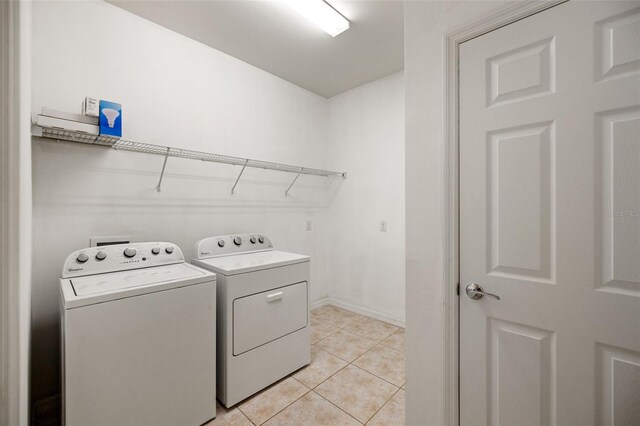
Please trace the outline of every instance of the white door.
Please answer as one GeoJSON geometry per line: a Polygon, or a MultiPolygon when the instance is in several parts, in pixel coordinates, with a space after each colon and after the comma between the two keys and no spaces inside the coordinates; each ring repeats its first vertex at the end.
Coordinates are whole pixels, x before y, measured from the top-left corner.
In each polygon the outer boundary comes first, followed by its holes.
{"type": "Polygon", "coordinates": [[[462,425],[640,425],[640,2],[568,2],[461,44],[460,55],[460,411],[462,425]],[[473,282],[501,300],[486,296],[475,300],[465,294],[465,288],[473,282]]]}

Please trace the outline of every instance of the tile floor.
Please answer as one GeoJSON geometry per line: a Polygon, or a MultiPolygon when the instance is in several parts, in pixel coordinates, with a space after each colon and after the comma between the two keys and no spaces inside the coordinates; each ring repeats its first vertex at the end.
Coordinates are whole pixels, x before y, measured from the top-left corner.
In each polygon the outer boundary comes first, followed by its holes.
{"type": "Polygon", "coordinates": [[[311,311],[311,339],[312,345],[311,364],[228,410],[218,404],[216,418],[206,426],[241,425],[314,425],[404,425],[405,383],[404,329],[345,310],[329,305],[311,311]]]}

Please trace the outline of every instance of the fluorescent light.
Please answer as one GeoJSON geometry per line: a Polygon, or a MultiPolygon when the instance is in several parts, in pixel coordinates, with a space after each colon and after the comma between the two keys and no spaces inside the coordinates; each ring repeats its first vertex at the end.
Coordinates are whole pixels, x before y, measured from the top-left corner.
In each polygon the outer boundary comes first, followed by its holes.
{"type": "Polygon", "coordinates": [[[339,13],[323,0],[285,0],[286,3],[293,9],[308,20],[313,23],[333,37],[338,35],[349,28],[350,23],[346,18],[339,13]]]}

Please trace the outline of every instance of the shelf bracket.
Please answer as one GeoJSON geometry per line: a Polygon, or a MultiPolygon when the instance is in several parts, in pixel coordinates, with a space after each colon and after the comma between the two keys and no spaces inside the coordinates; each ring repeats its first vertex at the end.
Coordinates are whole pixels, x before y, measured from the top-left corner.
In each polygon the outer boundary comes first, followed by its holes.
{"type": "Polygon", "coordinates": [[[167,147],[165,156],[162,168],[161,173],[158,184],[156,188],[157,192],[161,192],[161,185],[167,162],[170,150],[170,147],[167,147]]]}
{"type": "Polygon", "coordinates": [[[245,169],[249,161],[249,159],[246,159],[244,164],[238,176],[235,181],[231,191],[231,194],[234,194],[235,189],[245,169]]]}
{"type": "Polygon", "coordinates": [[[288,188],[285,192],[285,197],[286,197],[293,186],[302,173],[304,169],[302,166],[294,179],[291,183],[288,188]]]}

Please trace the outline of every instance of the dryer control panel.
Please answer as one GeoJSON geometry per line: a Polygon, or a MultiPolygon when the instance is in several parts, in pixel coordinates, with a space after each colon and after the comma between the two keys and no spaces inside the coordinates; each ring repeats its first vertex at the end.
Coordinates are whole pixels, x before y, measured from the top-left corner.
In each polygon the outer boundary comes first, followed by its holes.
{"type": "Polygon", "coordinates": [[[197,242],[195,247],[197,259],[203,259],[217,256],[237,254],[269,250],[273,250],[273,245],[268,237],[260,234],[237,234],[233,235],[219,236],[206,238],[197,242]]]}
{"type": "Polygon", "coordinates": [[[184,257],[180,248],[175,244],[163,242],[148,242],[146,243],[138,243],[93,247],[75,251],[68,256],[64,264],[61,277],[67,278],[111,272],[128,270],[184,262],[184,257]]]}

